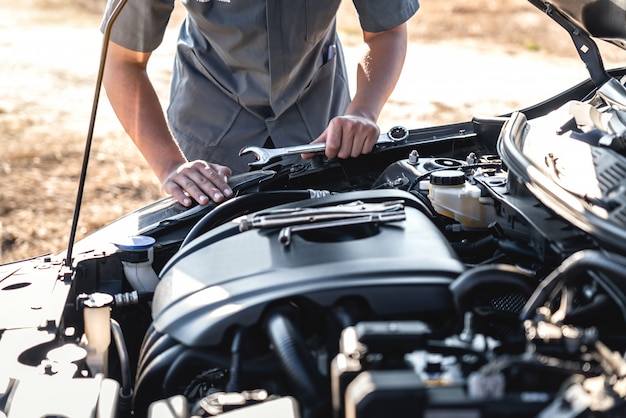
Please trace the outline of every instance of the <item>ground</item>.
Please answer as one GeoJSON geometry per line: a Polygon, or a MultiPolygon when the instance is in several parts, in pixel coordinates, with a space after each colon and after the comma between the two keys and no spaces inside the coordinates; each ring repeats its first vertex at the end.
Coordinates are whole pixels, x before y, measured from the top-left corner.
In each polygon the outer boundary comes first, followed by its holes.
{"type": "MultiPolygon", "coordinates": [[[[77,234],[79,238],[105,224],[162,196],[158,182],[115,119],[103,93],[95,94],[102,37],[98,29],[104,0],[0,0],[0,172],[3,180],[0,195],[0,263],[66,249],[87,139],[93,130],[87,181],[77,234]],[[98,118],[90,121],[92,107],[98,107],[98,118]]],[[[586,77],[586,73],[566,34],[525,0],[477,1],[457,0],[423,0],[420,12],[409,22],[410,46],[402,78],[379,121],[382,131],[398,123],[413,128],[464,120],[474,115],[498,115],[546,98],[586,77]]],[[[167,92],[176,28],[182,16],[181,7],[177,8],[164,43],[151,60],[150,70],[163,101],[167,103],[167,92]]],[[[343,1],[339,23],[350,64],[357,60],[359,35],[350,2],[343,1]]],[[[606,66],[614,66],[626,57],[622,51],[610,46],[606,66]]]]}

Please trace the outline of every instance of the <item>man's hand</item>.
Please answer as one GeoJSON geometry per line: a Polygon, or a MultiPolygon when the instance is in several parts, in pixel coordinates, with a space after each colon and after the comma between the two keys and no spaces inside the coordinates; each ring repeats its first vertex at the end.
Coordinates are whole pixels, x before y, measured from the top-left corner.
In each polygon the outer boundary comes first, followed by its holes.
{"type": "MultiPolygon", "coordinates": [[[[333,118],[323,133],[313,141],[315,143],[326,142],[325,152],[326,158],[337,158],[346,159],[352,157],[357,157],[362,154],[366,154],[370,152],[378,140],[380,132],[379,127],[372,121],[364,117],[348,115],[333,118]]],[[[310,158],[316,154],[307,153],[301,156],[306,159],[310,158]]]]}
{"type": "Polygon", "coordinates": [[[146,70],[151,53],[135,52],[110,41],[104,80],[107,95],[120,121],[162,184],[162,190],[166,193],[171,194],[178,202],[187,207],[191,206],[193,200],[202,205],[212,201],[219,203],[234,195],[227,182],[231,174],[230,168],[201,161],[187,162],[168,128],[158,97],[150,80],[146,70]]]}
{"type": "MultiPolygon", "coordinates": [[[[343,116],[333,118],[325,130],[314,142],[326,142],[325,153],[328,158],[343,158],[356,157],[370,152],[379,138],[380,132],[376,122],[384,105],[394,88],[399,78],[405,58],[407,46],[407,37],[406,22],[386,31],[378,32],[363,32],[363,38],[367,47],[364,55],[357,66],[357,87],[354,95],[343,116]]],[[[303,154],[302,158],[310,158],[315,154],[303,154]]]]}
{"type": "Polygon", "coordinates": [[[230,168],[221,165],[208,163],[201,160],[188,162],[177,167],[164,179],[162,186],[162,190],[166,193],[171,194],[178,202],[187,207],[191,206],[193,198],[199,204],[204,205],[211,201],[219,203],[233,196],[233,192],[227,183],[228,178],[232,175],[230,168]]]}

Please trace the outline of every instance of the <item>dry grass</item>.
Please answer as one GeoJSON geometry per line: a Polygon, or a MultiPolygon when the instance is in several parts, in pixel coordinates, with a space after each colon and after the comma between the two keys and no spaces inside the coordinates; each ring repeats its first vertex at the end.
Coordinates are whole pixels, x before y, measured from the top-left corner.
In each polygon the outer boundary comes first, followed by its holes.
{"type": "MultiPolygon", "coordinates": [[[[34,0],[14,2],[0,0],[0,55],[11,58],[3,63],[0,76],[0,173],[3,179],[0,197],[0,263],[62,250],[67,244],[88,125],[100,47],[98,28],[103,1],[78,0],[73,3],[59,0],[48,0],[35,4],[34,0]]],[[[513,53],[521,50],[560,55],[572,54],[569,41],[558,28],[550,28],[547,19],[522,0],[502,0],[498,2],[455,0],[423,0],[421,12],[410,22],[411,41],[422,43],[459,43],[478,50],[487,48],[486,40],[496,38],[500,48],[513,53]]],[[[78,238],[103,225],[162,196],[154,176],[118,125],[105,100],[101,100],[81,218],[78,238]]],[[[349,2],[343,3],[340,24],[346,44],[357,43],[359,36],[349,2]]],[[[167,92],[170,56],[165,52],[154,56],[153,74],[161,91],[167,92]]],[[[448,122],[444,120],[432,120],[432,124],[448,122]]],[[[180,19],[178,14],[173,20],[173,26],[180,19]]]]}

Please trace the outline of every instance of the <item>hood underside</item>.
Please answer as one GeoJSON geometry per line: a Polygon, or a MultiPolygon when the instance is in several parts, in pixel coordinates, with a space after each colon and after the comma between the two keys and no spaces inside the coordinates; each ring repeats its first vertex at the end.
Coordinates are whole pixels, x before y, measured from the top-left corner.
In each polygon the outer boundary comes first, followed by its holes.
{"type": "Polygon", "coordinates": [[[626,0],[554,0],[549,2],[542,1],[543,4],[553,6],[564,14],[571,20],[587,32],[590,36],[610,42],[626,50],[626,0]]]}

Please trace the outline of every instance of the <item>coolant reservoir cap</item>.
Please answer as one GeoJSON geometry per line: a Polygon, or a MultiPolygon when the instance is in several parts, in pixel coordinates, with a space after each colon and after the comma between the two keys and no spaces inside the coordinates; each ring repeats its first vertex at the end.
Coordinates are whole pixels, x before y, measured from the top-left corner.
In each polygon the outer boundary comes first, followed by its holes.
{"type": "Polygon", "coordinates": [[[119,240],[113,243],[116,247],[123,251],[139,251],[146,250],[152,247],[156,241],[153,237],[147,236],[131,236],[119,240]]]}
{"type": "Polygon", "coordinates": [[[431,173],[430,178],[430,183],[433,185],[449,186],[454,185],[461,185],[465,183],[465,176],[463,172],[455,170],[443,170],[431,173]]]}
{"type": "Polygon", "coordinates": [[[83,305],[88,308],[100,308],[112,305],[114,300],[112,295],[109,294],[96,292],[88,295],[83,301],[83,305]]]}

